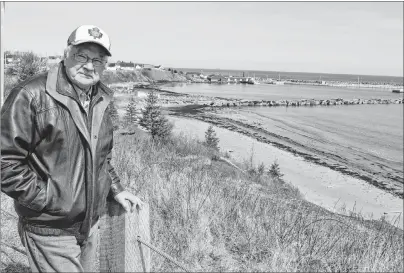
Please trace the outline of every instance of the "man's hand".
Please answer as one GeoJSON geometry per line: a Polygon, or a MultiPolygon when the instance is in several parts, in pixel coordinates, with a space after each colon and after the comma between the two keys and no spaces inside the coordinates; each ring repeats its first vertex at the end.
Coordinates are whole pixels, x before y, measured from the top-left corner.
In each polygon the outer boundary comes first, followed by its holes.
{"type": "Polygon", "coordinates": [[[144,203],[137,197],[131,193],[127,191],[122,191],[113,198],[118,202],[118,203],[122,205],[126,212],[133,212],[136,206],[138,206],[141,210],[144,203]]]}

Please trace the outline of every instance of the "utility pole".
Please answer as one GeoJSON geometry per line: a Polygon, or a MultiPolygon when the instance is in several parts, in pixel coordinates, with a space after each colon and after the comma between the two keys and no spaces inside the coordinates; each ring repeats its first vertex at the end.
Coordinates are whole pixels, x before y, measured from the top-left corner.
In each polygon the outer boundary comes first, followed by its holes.
{"type": "Polygon", "coordinates": [[[3,104],[4,96],[5,89],[4,91],[4,67],[5,63],[4,54],[3,42],[4,38],[4,21],[5,7],[5,3],[3,0],[1,3],[0,1],[1,9],[1,23],[0,42],[0,52],[1,56],[0,73],[0,108],[3,104]]]}
{"type": "MultiPolygon", "coordinates": [[[[4,59],[3,40],[3,35],[4,27],[3,29],[4,22],[3,24],[4,19],[5,3],[4,1],[0,2],[1,12],[1,21],[0,40],[0,52],[1,56],[0,61],[1,59],[0,68],[0,108],[1,108],[3,104],[4,88],[4,63],[5,65],[4,59]]],[[[2,237],[0,233],[0,239],[2,242],[2,237]]],[[[0,268],[0,273],[1,273],[2,270],[0,268]]],[[[1,184],[0,187],[1,189],[1,184]]]]}

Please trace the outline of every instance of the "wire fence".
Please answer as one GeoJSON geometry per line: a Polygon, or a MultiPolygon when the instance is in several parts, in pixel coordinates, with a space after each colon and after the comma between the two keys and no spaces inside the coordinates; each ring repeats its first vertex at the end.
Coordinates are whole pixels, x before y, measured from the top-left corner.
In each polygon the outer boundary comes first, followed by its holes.
{"type": "MultiPolygon", "coordinates": [[[[146,246],[152,250],[156,253],[163,257],[167,260],[174,264],[186,272],[192,272],[183,265],[177,261],[172,257],[156,247],[149,242],[143,241],[139,235],[136,239],[139,244],[142,244],[146,246]]],[[[1,243],[6,246],[26,256],[27,256],[26,252],[22,250],[17,247],[7,243],[2,240],[1,243]]],[[[2,209],[1,210],[2,212],[8,215],[16,220],[18,220],[18,216],[15,215],[2,209]]]]}
{"type": "Polygon", "coordinates": [[[167,254],[157,248],[151,244],[144,241],[138,235],[137,240],[138,242],[143,244],[148,247],[152,250],[177,266],[186,272],[192,272],[186,268],[181,264],[178,262],[173,258],[167,254]]]}

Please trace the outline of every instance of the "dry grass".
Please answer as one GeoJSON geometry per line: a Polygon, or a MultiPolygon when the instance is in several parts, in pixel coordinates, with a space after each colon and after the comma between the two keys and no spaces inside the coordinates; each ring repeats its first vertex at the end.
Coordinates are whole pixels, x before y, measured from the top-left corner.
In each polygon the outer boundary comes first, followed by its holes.
{"type": "MultiPolygon", "coordinates": [[[[154,244],[195,271],[297,271],[346,272],[350,271],[373,272],[384,272],[401,271],[403,267],[403,232],[382,221],[366,221],[358,217],[346,217],[332,213],[303,200],[297,190],[280,180],[261,176],[248,176],[221,162],[212,161],[212,151],[202,146],[194,140],[181,137],[165,145],[153,142],[146,136],[136,134],[131,136],[118,136],[116,141],[114,163],[126,186],[147,201],[150,205],[150,212],[152,240],[154,244]]],[[[152,253],[152,271],[175,271],[179,270],[159,256],[152,253]]]]}
{"type": "Polygon", "coordinates": [[[1,239],[2,243],[1,248],[1,272],[29,272],[28,261],[25,255],[18,251],[17,251],[11,247],[15,247],[21,251],[25,251],[18,236],[17,225],[16,219],[8,214],[9,213],[16,215],[13,208],[13,204],[12,199],[5,195],[6,194],[1,193],[1,239]],[[8,246],[4,245],[3,242],[7,242],[8,246]]]}

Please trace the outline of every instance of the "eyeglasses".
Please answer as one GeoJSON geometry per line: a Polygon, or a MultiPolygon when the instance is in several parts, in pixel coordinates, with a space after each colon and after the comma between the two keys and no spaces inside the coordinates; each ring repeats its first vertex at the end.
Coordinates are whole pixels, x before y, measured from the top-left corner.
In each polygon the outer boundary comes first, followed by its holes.
{"type": "Polygon", "coordinates": [[[86,63],[90,61],[91,61],[95,68],[96,67],[100,67],[106,64],[106,61],[96,58],[90,59],[87,55],[76,53],[74,56],[75,60],[81,63],[86,63]]]}

